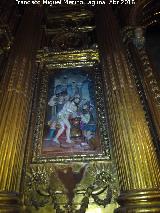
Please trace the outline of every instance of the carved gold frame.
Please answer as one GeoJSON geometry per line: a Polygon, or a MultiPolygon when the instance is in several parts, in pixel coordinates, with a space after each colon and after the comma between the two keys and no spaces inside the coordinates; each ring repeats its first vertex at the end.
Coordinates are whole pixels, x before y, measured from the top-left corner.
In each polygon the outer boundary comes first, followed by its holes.
{"type": "Polygon", "coordinates": [[[40,91],[36,98],[35,105],[34,109],[36,114],[35,125],[33,137],[33,146],[32,163],[46,163],[53,162],[62,163],[73,162],[71,161],[78,162],[100,160],[111,160],[110,148],[109,147],[108,125],[106,111],[104,94],[103,89],[103,83],[101,71],[99,64],[99,58],[97,50],[87,50],[83,51],[74,51],[59,53],[45,53],[40,50],[37,56],[37,60],[39,63],[43,63],[43,69],[41,69],[39,75],[39,79],[41,79],[38,84],[39,84],[39,88],[36,89],[40,91]],[[62,68],[75,68],[80,67],[84,68],[89,67],[94,72],[96,105],[97,110],[98,126],[100,134],[100,140],[102,152],[97,154],[98,153],[92,154],[75,154],[67,156],[42,156],[41,153],[42,142],[44,122],[45,116],[47,96],[48,84],[48,77],[50,72],[54,72],[55,69],[62,68]]]}

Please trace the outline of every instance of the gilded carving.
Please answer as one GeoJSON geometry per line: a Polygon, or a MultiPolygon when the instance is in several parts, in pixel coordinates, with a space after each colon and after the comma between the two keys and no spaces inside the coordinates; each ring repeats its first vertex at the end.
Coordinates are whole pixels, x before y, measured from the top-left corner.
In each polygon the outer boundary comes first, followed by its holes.
{"type": "MultiPolygon", "coordinates": [[[[155,205],[151,202],[152,192],[155,190],[158,195],[159,193],[158,188],[160,183],[159,180],[159,164],[152,138],[148,126],[143,108],[136,87],[134,77],[126,56],[126,52],[119,35],[115,18],[110,7],[100,8],[98,15],[97,25],[99,32],[99,39],[101,46],[101,57],[103,66],[103,70],[105,78],[105,84],[107,96],[107,103],[108,115],[112,139],[113,153],[114,153],[121,192],[118,200],[121,207],[114,212],[144,212],[146,211],[153,212],[152,206],[156,209],[156,204],[155,205]],[[144,205],[141,205],[141,197],[134,194],[135,190],[137,194],[141,194],[143,198],[145,194],[144,190],[150,197],[150,199],[144,200],[144,205]],[[114,79],[116,90],[111,84],[113,79],[114,79]],[[128,202],[127,196],[131,197],[131,202],[128,202]],[[102,30],[101,28],[106,29],[110,29],[110,33],[106,30],[102,30]],[[125,80],[123,85],[122,82],[122,77],[125,80]],[[148,205],[148,209],[144,206],[148,205]],[[121,199],[121,194],[124,199],[121,199]],[[137,200],[135,205],[135,199],[137,200]]],[[[159,200],[157,195],[156,202],[159,200]]]]}
{"type": "Polygon", "coordinates": [[[159,151],[159,146],[158,141],[160,137],[160,125],[158,117],[160,116],[160,87],[158,79],[156,72],[153,68],[145,47],[145,43],[144,28],[142,27],[137,27],[137,28],[131,26],[127,26],[129,27],[124,28],[123,33],[124,42],[126,45],[127,49],[127,53],[130,66],[136,80],[137,84],[137,88],[139,92],[140,97],[142,101],[142,105],[144,106],[145,113],[152,136],[153,135],[156,146],[159,151]],[[135,33],[136,28],[137,30],[138,29],[137,33],[135,33]]]}
{"type": "Polygon", "coordinates": [[[123,42],[127,44],[128,46],[129,42],[133,42],[138,51],[137,53],[140,58],[144,70],[142,74],[144,79],[144,80],[142,78],[142,81],[146,81],[147,87],[152,94],[152,97],[154,97],[154,100],[156,104],[159,108],[160,104],[160,99],[159,101],[160,92],[160,88],[158,82],[156,78],[153,70],[151,66],[150,61],[146,52],[145,47],[145,40],[144,31],[143,27],[137,27],[127,26],[129,27],[125,27],[122,33],[123,35],[123,42]]]}
{"type": "Polygon", "coordinates": [[[92,11],[90,11],[88,7],[87,11],[85,8],[81,7],[80,8],[72,6],[72,7],[74,11],[70,12],[67,7],[66,8],[64,4],[64,7],[58,8],[57,7],[55,11],[55,7],[46,9],[45,11],[46,15],[46,24],[44,28],[44,32],[47,38],[47,44],[45,44],[46,48],[50,50],[50,51],[59,52],[63,51],[80,50],[91,48],[96,45],[95,40],[95,31],[94,33],[95,28],[94,19],[93,20],[94,15],[92,11]],[[59,9],[60,10],[60,14],[62,15],[59,15],[59,9]]]}
{"type": "Polygon", "coordinates": [[[37,56],[37,63],[39,63],[45,65],[47,69],[62,68],[78,67],[87,66],[91,66],[97,62],[98,60],[99,62],[99,55],[97,50],[92,49],[89,49],[85,50],[76,50],[72,51],[56,52],[52,52],[45,50],[39,50],[37,56]]]}
{"type": "Polygon", "coordinates": [[[25,182],[25,189],[24,193],[25,197],[25,205],[28,206],[32,205],[36,208],[39,209],[44,206],[48,203],[53,206],[57,213],[64,212],[78,213],[85,212],[88,207],[89,203],[95,202],[96,204],[104,207],[110,203],[115,203],[119,192],[116,173],[112,163],[104,163],[96,162],[98,163],[82,164],[73,164],[67,165],[63,164],[51,165],[31,165],[29,170],[28,170],[25,182]],[[79,183],[76,184],[72,192],[67,190],[68,187],[71,187],[68,184],[64,186],[62,179],[65,178],[65,181],[67,181],[67,174],[70,182],[71,181],[70,177],[71,173],[73,177],[72,181],[77,181],[76,175],[80,175],[79,183]],[[59,172],[66,174],[61,179],[59,172]]]}

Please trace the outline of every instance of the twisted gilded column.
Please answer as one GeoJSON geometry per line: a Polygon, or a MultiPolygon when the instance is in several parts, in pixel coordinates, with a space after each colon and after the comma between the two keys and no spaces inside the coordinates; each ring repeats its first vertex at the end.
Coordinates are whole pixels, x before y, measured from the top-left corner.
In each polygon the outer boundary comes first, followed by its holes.
{"type": "Polygon", "coordinates": [[[113,150],[113,154],[116,162],[121,192],[118,201],[121,207],[114,211],[117,212],[160,212],[160,169],[158,161],[149,128],[146,121],[144,112],[135,84],[134,78],[127,61],[125,52],[115,18],[110,7],[108,5],[101,7],[99,6],[97,10],[97,28],[100,47],[100,52],[104,76],[106,96],[107,98],[107,108],[109,119],[109,123],[111,131],[111,138],[113,150]]]}
{"type": "Polygon", "coordinates": [[[26,142],[26,138],[30,112],[31,105],[31,101],[33,89],[32,90],[33,77],[35,70],[32,69],[32,63],[34,60],[34,56],[38,47],[37,47],[40,30],[41,16],[41,8],[37,7],[28,7],[25,11],[18,31],[15,40],[11,53],[9,57],[7,67],[5,72],[5,76],[1,85],[0,102],[0,113],[1,117],[0,122],[0,187],[0,212],[19,212],[19,197],[21,177],[25,148],[26,142]]]}
{"type": "MultiPolygon", "coordinates": [[[[158,142],[160,142],[160,92],[160,88],[159,77],[156,72],[153,68],[145,48],[145,42],[144,29],[141,27],[134,27],[130,26],[125,28],[123,32],[124,34],[124,42],[129,52],[130,58],[131,63],[134,64],[136,72],[140,77],[143,87],[144,88],[147,100],[150,110],[154,123],[158,137],[158,142]]],[[[160,144],[159,146],[159,151],[160,149],[160,144]]]]}

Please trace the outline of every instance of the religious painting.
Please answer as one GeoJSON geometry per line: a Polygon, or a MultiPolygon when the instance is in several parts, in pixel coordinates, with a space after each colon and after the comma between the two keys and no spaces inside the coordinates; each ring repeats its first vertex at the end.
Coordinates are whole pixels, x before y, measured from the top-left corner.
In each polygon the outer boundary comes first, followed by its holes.
{"type": "Polygon", "coordinates": [[[47,73],[43,73],[41,85],[39,108],[37,115],[37,121],[34,145],[34,155],[43,161],[44,160],[58,161],[60,159],[64,160],[69,159],[81,159],[85,157],[87,159],[95,158],[103,159],[104,156],[110,158],[108,143],[107,126],[104,103],[102,84],[99,73],[91,67],[80,67],[75,68],[66,68],[54,70],[47,73]]]}
{"type": "Polygon", "coordinates": [[[68,154],[84,152],[95,152],[101,149],[99,140],[98,139],[97,116],[96,115],[95,88],[91,72],[87,72],[82,69],[77,68],[75,69],[67,69],[56,72],[49,76],[48,89],[48,98],[47,102],[45,120],[43,138],[43,143],[42,154],[57,154],[59,153],[64,155],[68,154]]]}

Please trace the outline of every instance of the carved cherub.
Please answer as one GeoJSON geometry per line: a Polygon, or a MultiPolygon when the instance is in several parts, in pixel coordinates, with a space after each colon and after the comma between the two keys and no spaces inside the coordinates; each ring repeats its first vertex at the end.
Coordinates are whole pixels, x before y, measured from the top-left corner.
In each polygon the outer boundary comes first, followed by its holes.
{"type": "Polygon", "coordinates": [[[59,178],[67,190],[67,195],[69,200],[69,204],[70,202],[71,204],[74,197],[74,189],[75,189],[77,184],[79,184],[84,176],[86,169],[86,168],[88,164],[85,164],[83,167],[82,166],[78,172],[73,171],[72,167],[68,167],[65,169],[56,169],[56,172],[59,178]]]}

